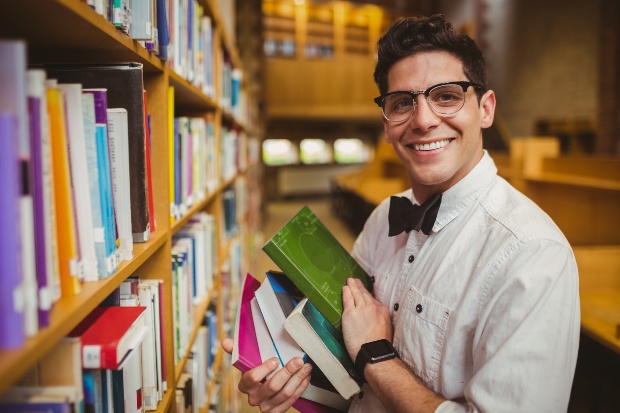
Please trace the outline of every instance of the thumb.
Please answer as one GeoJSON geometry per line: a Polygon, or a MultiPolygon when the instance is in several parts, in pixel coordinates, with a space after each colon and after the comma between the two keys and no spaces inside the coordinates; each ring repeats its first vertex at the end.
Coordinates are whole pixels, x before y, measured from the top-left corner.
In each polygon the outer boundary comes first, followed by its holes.
{"type": "Polygon", "coordinates": [[[226,338],[222,341],[221,345],[224,350],[225,351],[229,354],[232,354],[233,347],[234,343],[232,339],[230,338],[226,338]]]}

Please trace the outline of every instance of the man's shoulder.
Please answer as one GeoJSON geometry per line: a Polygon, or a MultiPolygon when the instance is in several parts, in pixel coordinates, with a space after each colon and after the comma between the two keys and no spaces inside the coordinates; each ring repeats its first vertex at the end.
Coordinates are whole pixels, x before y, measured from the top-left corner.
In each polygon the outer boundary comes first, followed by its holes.
{"type": "Polygon", "coordinates": [[[530,239],[546,239],[568,245],[567,241],[560,229],[546,212],[542,210],[539,206],[501,177],[497,177],[487,192],[480,197],[479,202],[490,219],[498,225],[502,226],[524,242],[530,239]]]}

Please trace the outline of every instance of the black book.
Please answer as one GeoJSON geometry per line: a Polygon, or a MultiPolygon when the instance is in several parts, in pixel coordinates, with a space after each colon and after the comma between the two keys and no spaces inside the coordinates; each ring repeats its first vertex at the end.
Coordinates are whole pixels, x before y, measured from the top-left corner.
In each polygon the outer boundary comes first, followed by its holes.
{"type": "Polygon", "coordinates": [[[128,124],[131,214],[133,242],[146,242],[150,236],[147,177],[146,176],[146,144],[143,89],[144,90],[142,63],[116,63],[106,64],[46,65],[47,78],[57,79],[59,83],[81,83],[83,88],[107,88],[107,98],[108,108],[123,108],[127,110],[128,118],[128,124]]]}

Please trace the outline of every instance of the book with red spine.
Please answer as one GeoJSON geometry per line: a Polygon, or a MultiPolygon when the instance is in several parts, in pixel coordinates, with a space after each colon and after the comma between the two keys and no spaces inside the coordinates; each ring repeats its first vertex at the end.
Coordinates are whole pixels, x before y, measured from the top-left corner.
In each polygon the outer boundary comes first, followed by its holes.
{"type": "Polygon", "coordinates": [[[87,369],[118,369],[126,355],[133,349],[139,346],[146,333],[148,328],[145,322],[145,307],[138,306],[132,307],[115,307],[97,307],[70,333],[68,337],[80,337],[82,345],[82,368],[87,369]]]}

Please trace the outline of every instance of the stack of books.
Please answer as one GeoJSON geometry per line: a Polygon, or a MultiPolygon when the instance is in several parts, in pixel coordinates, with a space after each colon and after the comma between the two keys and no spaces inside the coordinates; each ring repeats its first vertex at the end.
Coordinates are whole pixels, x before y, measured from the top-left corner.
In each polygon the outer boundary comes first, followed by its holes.
{"type": "Polygon", "coordinates": [[[267,242],[263,249],[282,271],[269,271],[262,285],[248,273],[243,286],[235,332],[235,343],[233,351],[233,365],[244,372],[273,357],[279,360],[281,369],[292,357],[300,357],[313,365],[311,384],[293,406],[302,412],[346,411],[352,397],[361,391],[362,379],[357,372],[346,350],[341,330],[342,304],[342,288],[349,277],[359,278],[369,290],[373,287],[370,277],[308,207],[304,207],[267,242]]]}

